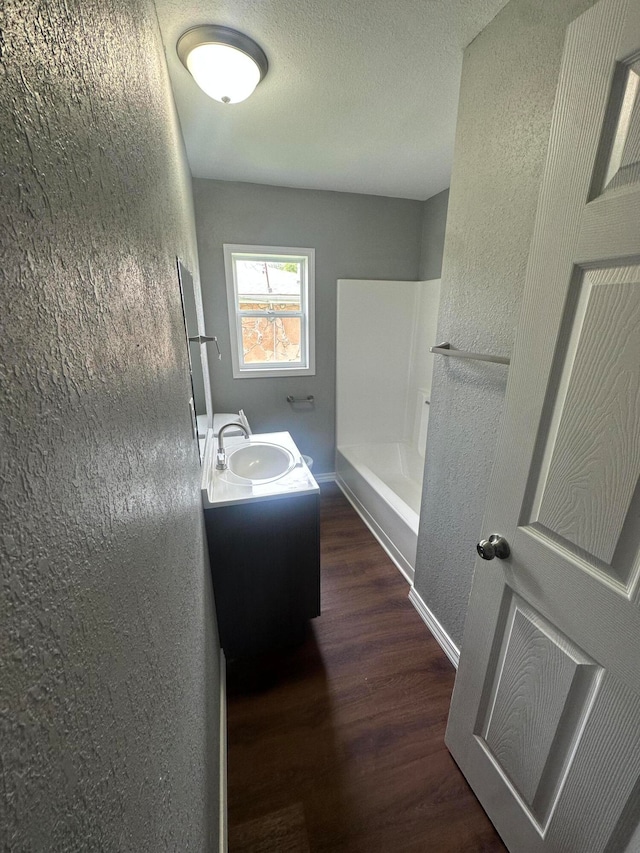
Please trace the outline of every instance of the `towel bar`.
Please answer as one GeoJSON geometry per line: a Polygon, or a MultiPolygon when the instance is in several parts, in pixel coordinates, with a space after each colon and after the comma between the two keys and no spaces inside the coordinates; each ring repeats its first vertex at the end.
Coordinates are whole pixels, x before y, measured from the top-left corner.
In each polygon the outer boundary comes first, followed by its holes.
{"type": "Polygon", "coordinates": [[[508,357],[477,353],[453,349],[449,342],[444,342],[430,348],[430,351],[435,354],[439,354],[452,357],[471,359],[495,363],[506,364],[510,364],[510,358],[508,357]]]}

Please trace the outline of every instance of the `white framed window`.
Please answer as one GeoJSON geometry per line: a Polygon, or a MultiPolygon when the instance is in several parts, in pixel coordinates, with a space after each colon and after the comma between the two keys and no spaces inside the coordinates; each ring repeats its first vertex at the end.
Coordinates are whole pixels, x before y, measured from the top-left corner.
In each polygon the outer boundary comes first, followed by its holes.
{"type": "Polygon", "coordinates": [[[244,378],[307,375],[315,375],[315,320],[314,315],[315,249],[224,244],[224,254],[233,374],[234,378],[244,378]]]}

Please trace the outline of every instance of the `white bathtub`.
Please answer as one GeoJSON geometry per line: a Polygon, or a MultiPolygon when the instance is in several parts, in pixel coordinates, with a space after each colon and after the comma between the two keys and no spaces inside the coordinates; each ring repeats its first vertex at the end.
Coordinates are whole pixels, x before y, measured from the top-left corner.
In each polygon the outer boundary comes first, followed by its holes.
{"type": "Polygon", "coordinates": [[[424,459],[412,445],[398,442],[388,443],[367,443],[338,447],[336,455],[336,480],[341,489],[409,582],[413,584],[424,463],[424,459]]]}

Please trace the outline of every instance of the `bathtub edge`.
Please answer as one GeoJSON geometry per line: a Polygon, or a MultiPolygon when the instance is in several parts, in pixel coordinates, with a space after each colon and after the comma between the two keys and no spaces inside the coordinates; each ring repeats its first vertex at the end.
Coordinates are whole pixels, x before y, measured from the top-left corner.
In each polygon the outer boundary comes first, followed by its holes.
{"type": "Polygon", "coordinates": [[[347,499],[408,583],[413,586],[414,578],[414,569],[350,488],[341,475],[339,471],[336,471],[336,482],[347,499]]]}

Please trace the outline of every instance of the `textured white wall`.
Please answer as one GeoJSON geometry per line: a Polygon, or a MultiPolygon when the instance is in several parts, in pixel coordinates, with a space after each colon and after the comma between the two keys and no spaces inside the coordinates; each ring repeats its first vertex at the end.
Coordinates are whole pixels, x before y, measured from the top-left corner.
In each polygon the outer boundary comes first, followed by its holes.
{"type": "MultiPolygon", "coordinates": [[[[566,25],[592,4],[592,0],[512,0],[465,51],[442,273],[442,293],[437,337],[461,349],[500,354],[511,354],[547,143],[566,25]]],[[[433,385],[415,583],[416,589],[457,644],[461,642],[485,500],[505,391],[507,367],[485,363],[436,358],[433,385]]]]}
{"type": "Polygon", "coordinates": [[[0,614],[0,848],[13,851],[201,851],[213,849],[217,838],[217,647],[209,573],[203,545],[197,450],[191,436],[186,352],[175,263],[178,253],[198,275],[190,187],[151,0],[42,0],[6,0],[0,42],[0,153],[2,161],[0,299],[0,496],[2,580],[0,614]]]}

